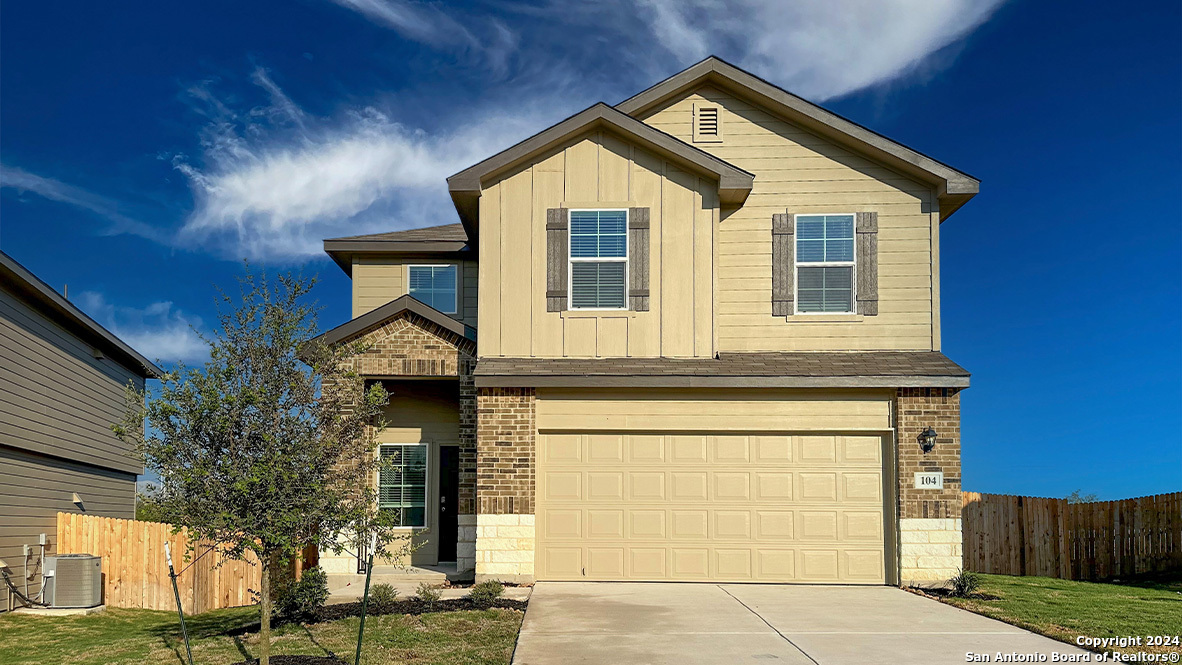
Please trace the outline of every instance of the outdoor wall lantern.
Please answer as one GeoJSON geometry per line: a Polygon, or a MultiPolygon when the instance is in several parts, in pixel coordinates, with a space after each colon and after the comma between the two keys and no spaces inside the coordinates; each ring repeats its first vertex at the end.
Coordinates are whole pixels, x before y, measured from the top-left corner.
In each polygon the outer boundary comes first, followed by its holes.
{"type": "Polygon", "coordinates": [[[933,428],[929,426],[918,435],[917,439],[924,454],[926,454],[932,450],[935,446],[938,434],[933,428]]]}

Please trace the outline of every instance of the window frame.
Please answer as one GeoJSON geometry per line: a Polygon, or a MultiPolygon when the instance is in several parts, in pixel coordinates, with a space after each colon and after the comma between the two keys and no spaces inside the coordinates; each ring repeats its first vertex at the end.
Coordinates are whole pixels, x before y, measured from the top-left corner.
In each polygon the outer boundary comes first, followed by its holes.
{"type": "Polygon", "coordinates": [[[454,315],[458,313],[458,303],[460,296],[460,270],[458,265],[454,263],[446,263],[424,264],[406,264],[406,294],[415,297],[411,290],[411,273],[414,268],[442,268],[449,267],[453,269],[455,273],[455,286],[453,294],[453,302],[451,311],[438,310],[445,314],[454,315]]]}
{"type": "Polygon", "coordinates": [[[795,307],[794,314],[804,316],[840,316],[857,314],[857,214],[852,212],[819,212],[815,213],[793,213],[792,239],[793,245],[793,295],[795,307]],[[851,227],[852,233],[852,259],[848,261],[818,261],[802,262],[799,255],[799,246],[800,238],[797,220],[801,217],[813,217],[816,216],[824,217],[831,216],[849,216],[852,221],[851,227]],[[846,311],[802,311],[799,293],[801,280],[799,271],[800,267],[851,267],[850,309],[846,311]]]}
{"type": "MultiPolygon", "coordinates": [[[[393,447],[421,447],[425,449],[424,466],[424,492],[423,519],[421,525],[400,525],[394,528],[403,529],[425,529],[430,528],[433,521],[432,511],[428,509],[431,505],[431,482],[432,454],[431,445],[425,441],[418,443],[383,443],[378,446],[379,461],[381,460],[384,448],[393,447]]],[[[376,482],[378,510],[383,510],[381,499],[381,469],[379,465],[376,482]]]]}
{"type": "Polygon", "coordinates": [[[630,269],[630,208],[607,207],[609,208],[572,208],[567,211],[567,311],[608,311],[612,312],[629,310],[630,269]],[[574,212],[606,212],[620,211],[624,212],[624,257],[573,257],[573,225],[571,218],[574,212]],[[624,290],[622,307],[575,307],[573,301],[574,288],[573,279],[573,267],[576,262],[583,263],[594,263],[613,262],[624,263],[624,290]]]}

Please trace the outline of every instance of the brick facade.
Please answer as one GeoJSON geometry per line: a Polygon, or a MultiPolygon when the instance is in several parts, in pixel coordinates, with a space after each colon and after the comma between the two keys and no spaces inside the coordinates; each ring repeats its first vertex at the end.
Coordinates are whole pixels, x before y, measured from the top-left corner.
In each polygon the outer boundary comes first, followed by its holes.
{"type": "Polygon", "coordinates": [[[475,366],[476,342],[409,311],[404,311],[344,341],[360,341],[366,346],[365,351],[352,359],[355,371],[368,378],[427,377],[456,377],[459,385],[459,485],[457,566],[460,571],[473,570],[475,565],[476,517],[476,395],[473,373],[475,366]]]}
{"type": "Polygon", "coordinates": [[[962,565],[960,422],[960,398],[958,389],[932,388],[903,388],[897,390],[895,411],[897,439],[899,534],[898,548],[900,580],[902,584],[939,584],[953,576],[962,565]],[[943,490],[915,489],[914,474],[922,471],[939,471],[943,473],[943,490]],[[936,446],[931,452],[924,454],[918,442],[919,433],[929,426],[938,432],[936,446]]]}
{"type": "Polygon", "coordinates": [[[535,394],[533,388],[481,388],[477,394],[477,529],[475,573],[477,581],[488,579],[516,582],[533,582],[535,540],[534,521],[536,406],[535,394]]]}
{"type": "Polygon", "coordinates": [[[477,514],[534,514],[535,462],[535,396],[533,388],[482,388],[477,393],[477,514]]]}
{"type": "Polygon", "coordinates": [[[954,519],[961,518],[960,404],[959,390],[943,388],[900,388],[896,395],[896,426],[898,444],[899,502],[899,518],[954,519]],[[943,471],[943,490],[920,490],[914,488],[914,473],[923,471],[943,471]],[[916,441],[920,433],[929,426],[935,429],[939,435],[934,449],[925,455],[916,441]]]}

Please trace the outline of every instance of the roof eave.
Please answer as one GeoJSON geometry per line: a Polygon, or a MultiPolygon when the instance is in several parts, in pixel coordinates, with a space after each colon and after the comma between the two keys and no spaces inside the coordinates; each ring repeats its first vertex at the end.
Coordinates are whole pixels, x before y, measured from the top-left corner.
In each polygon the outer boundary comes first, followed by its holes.
{"type": "Polygon", "coordinates": [[[470,251],[469,243],[465,241],[399,241],[330,239],[323,241],[323,249],[345,273],[351,277],[352,257],[357,254],[437,254],[443,256],[459,256],[470,251]]]}
{"type": "Polygon", "coordinates": [[[53,318],[60,323],[69,325],[73,332],[118,360],[119,364],[135,372],[142,378],[161,378],[166,373],[125,342],[96,322],[26,268],[4,253],[0,251],[0,272],[12,286],[53,313],[53,318]]]}
{"type": "Polygon", "coordinates": [[[300,358],[306,358],[311,355],[309,348],[313,348],[318,344],[333,346],[379,325],[384,321],[405,311],[415,314],[457,335],[475,341],[476,329],[443,313],[407,294],[399,297],[373,310],[339,325],[304,343],[299,350],[300,358]]]}

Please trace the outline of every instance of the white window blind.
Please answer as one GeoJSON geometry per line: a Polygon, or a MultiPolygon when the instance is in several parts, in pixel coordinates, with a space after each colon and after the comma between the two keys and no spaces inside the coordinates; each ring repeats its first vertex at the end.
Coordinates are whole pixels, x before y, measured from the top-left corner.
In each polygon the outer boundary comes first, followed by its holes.
{"type": "Polygon", "coordinates": [[[457,269],[455,265],[413,265],[408,267],[408,293],[418,300],[444,313],[453,314],[457,311],[457,269]]]}
{"type": "Polygon", "coordinates": [[[627,210],[571,210],[570,216],[570,309],[623,309],[627,307],[627,210]]]}
{"type": "Polygon", "coordinates": [[[397,511],[399,526],[412,527],[425,527],[425,514],[427,479],[427,445],[413,444],[411,445],[381,445],[381,455],[382,467],[379,474],[379,508],[383,510],[392,510],[397,511]]]}
{"type": "Polygon", "coordinates": [[[854,280],[855,262],[854,239],[854,214],[844,215],[797,215],[795,219],[796,229],[797,308],[800,313],[852,313],[854,309],[854,280]]]}

